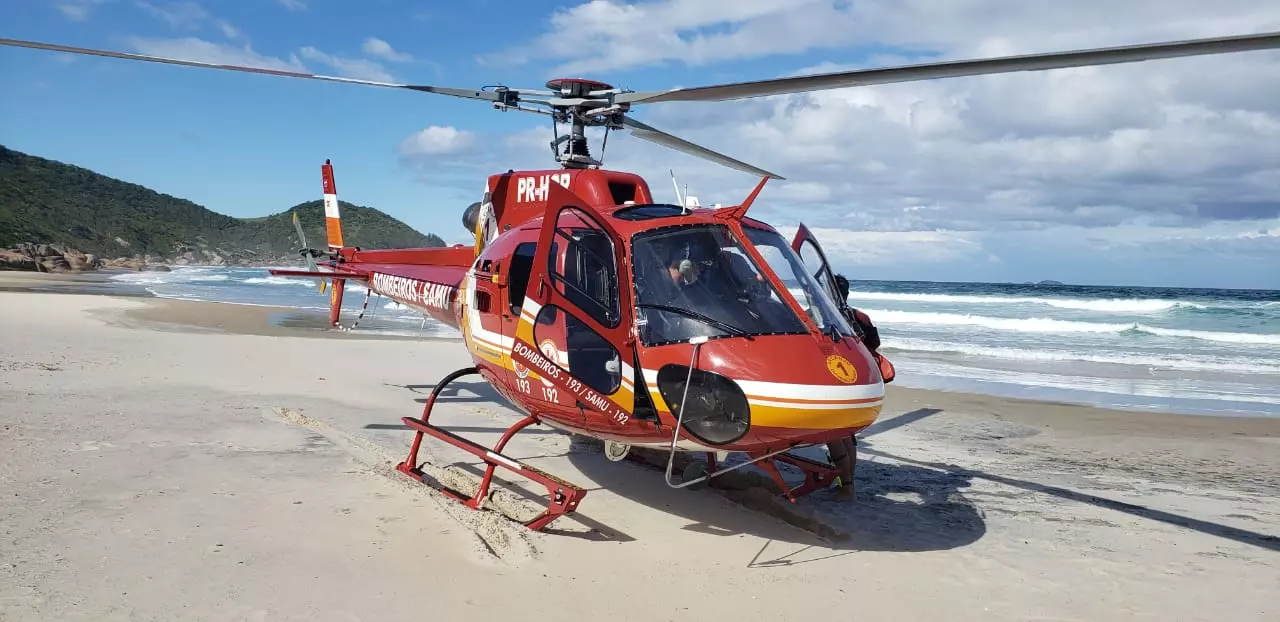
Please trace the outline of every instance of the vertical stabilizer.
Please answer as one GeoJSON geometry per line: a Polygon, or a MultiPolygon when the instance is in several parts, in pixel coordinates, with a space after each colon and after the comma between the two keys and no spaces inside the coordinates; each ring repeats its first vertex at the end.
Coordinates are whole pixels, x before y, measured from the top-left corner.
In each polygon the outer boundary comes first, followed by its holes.
{"type": "Polygon", "coordinates": [[[335,251],[343,246],[340,213],[331,161],[327,159],[322,168],[323,191],[326,231],[329,250],[335,251]]]}
{"type": "MultiPolygon", "coordinates": [[[[323,198],[327,239],[330,252],[335,252],[344,246],[342,235],[340,214],[332,165],[328,158],[322,166],[323,198]]],[[[335,279],[331,280],[329,321],[331,326],[340,326],[339,321],[345,287],[345,279],[335,279]]]]}

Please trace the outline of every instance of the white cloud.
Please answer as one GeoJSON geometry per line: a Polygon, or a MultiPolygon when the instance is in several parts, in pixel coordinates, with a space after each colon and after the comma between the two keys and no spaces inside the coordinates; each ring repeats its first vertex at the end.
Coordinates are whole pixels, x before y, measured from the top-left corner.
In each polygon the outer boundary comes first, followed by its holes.
{"type": "Polygon", "coordinates": [[[521,61],[533,55],[572,59],[551,72],[559,74],[581,73],[643,66],[657,61],[674,60],[694,64],[782,52],[794,52],[820,45],[822,16],[827,10],[814,0],[738,0],[732,3],[718,3],[695,0],[678,0],[629,4],[604,0],[596,0],[553,13],[549,31],[528,44],[487,57],[492,60],[521,61]],[[691,32],[725,24],[756,24],[774,28],[773,36],[751,42],[750,50],[741,49],[724,38],[711,38],[691,32]],[[795,32],[787,27],[788,15],[804,15],[802,27],[795,32]]]}
{"type": "MultiPolygon", "coordinates": [[[[838,273],[841,265],[870,266],[898,265],[905,262],[922,264],[979,260],[998,261],[986,251],[980,239],[972,233],[947,231],[912,231],[890,232],[853,231],[831,228],[809,227],[838,273]]],[[[780,225],[776,227],[789,243],[799,227],[780,225]]]]}
{"type": "MultiPolygon", "coordinates": [[[[146,38],[134,37],[129,39],[130,45],[139,52],[144,54],[216,63],[302,72],[311,72],[303,63],[303,59],[328,66],[342,77],[394,82],[395,78],[378,62],[366,59],[345,57],[327,53],[310,46],[300,48],[296,54],[290,54],[287,59],[262,54],[255,51],[247,40],[241,44],[217,43],[194,37],[176,38],[146,38]]],[[[231,36],[225,27],[220,27],[224,32],[231,36]]],[[[239,32],[235,31],[239,38],[245,39],[239,32]]]]}
{"type": "Polygon", "coordinates": [[[67,17],[75,21],[84,21],[88,16],[91,7],[88,3],[70,2],[60,3],[55,7],[67,17]]]}
{"type": "MultiPolygon", "coordinates": [[[[656,126],[789,177],[771,188],[770,201],[822,209],[820,224],[866,230],[1039,228],[1059,223],[1105,226],[1127,223],[1170,224],[1276,215],[1280,208],[1274,189],[1280,170],[1280,53],[1263,52],[835,90],[724,103],[641,106],[635,112],[656,126]],[[923,204],[928,210],[904,211],[923,204]]],[[[627,5],[598,0],[555,15],[539,46],[574,29],[573,48],[541,47],[547,58],[580,57],[584,40],[600,43],[590,61],[601,71],[677,59],[689,64],[851,42],[878,47],[910,46],[938,52],[943,58],[1051,50],[1280,28],[1280,6],[1260,0],[1223,2],[1209,11],[1199,2],[1172,0],[1124,3],[1073,3],[1069,9],[1049,3],[972,2],[938,6],[896,2],[822,3],[746,2],[722,14],[700,3],[675,0],[627,5]],[[797,38],[779,34],[803,26],[812,34],[797,38]],[[1108,13],[1106,26],[1098,26],[1096,15],[1108,13]]],[[[610,137],[610,150],[652,175],[675,164],[692,183],[717,188],[742,178],[689,158],[610,137]]],[[[826,64],[789,72],[795,74],[837,70],[841,66],[826,64]]],[[[893,61],[876,59],[865,64],[876,67],[893,61]]]]}
{"type": "MultiPolygon", "coordinates": [[[[135,0],[134,5],[176,29],[197,30],[208,25],[227,39],[240,42],[236,44],[211,42],[197,37],[173,38],[146,38],[134,37],[130,39],[134,48],[145,54],[208,62],[305,72],[310,72],[301,61],[305,60],[325,66],[338,76],[395,83],[395,78],[380,62],[367,58],[353,57],[327,52],[313,46],[301,47],[286,60],[261,54],[253,50],[248,36],[229,21],[212,15],[196,2],[189,0],[160,5],[140,0],[135,0]]],[[[362,48],[366,54],[393,60],[407,60],[409,56],[396,52],[387,42],[374,38],[368,38],[362,48]]],[[[300,9],[306,7],[298,2],[289,8],[300,9]]]]}
{"type": "Polygon", "coordinates": [[[1224,0],[1209,7],[1199,0],[1135,0],[1123,3],[1090,0],[1068,3],[1040,1],[974,0],[953,3],[888,0],[746,0],[719,5],[701,0],[654,0],[629,4],[613,0],[595,0],[553,13],[547,31],[529,43],[514,47],[501,55],[511,60],[542,58],[566,60],[551,73],[608,71],[671,62],[694,65],[851,45],[889,45],[952,56],[993,56],[1064,48],[1102,46],[1131,41],[1210,36],[1277,29],[1276,9],[1265,0],[1224,0]],[[1121,29],[1127,36],[1115,37],[1121,29]]]}
{"type": "Polygon", "coordinates": [[[292,11],[303,11],[307,9],[306,3],[302,0],[277,0],[280,5],[292,11]]]}
{"type": "Polygon", "coordinates": [[[401,62],[412,60],[412,56],[406,53],[397,52],[390,44],[381,39],[373,37],[368,37],[361,48],[366,54],[383,58],[387,60],[401,62]]]}
{"type": "Polygon", "coordinates": [[[86,21],[95,7],[111,0],[65,0],[54,4],[55,8],[66,17],[74,21],[86,21]]]}
{"type": "MultiPolygon", "coordinates": [[[[799,220],[859,245],[847,249],[862,262],[886,257],[953,262],[955,252],[976,260],[1034,255],[1049,242],[1068,257],[1074,248],[1092,248],[1094,266],[1108,253],[1177,248],[1222,253],[1231,245],[1280,260],[1273,236],[1237,237],[1280,215],[1280,52],[1271,51],[844,89],[720,103],[674,103],[635,107],[636,117],[674,134],[788,177],[768,184],[752,213],[769,222],[792,224],[799,220]]],[[[695,67],[730,60],[754,59],[802,51],[840,61],[795,68],[786,75],[975,57],[1039,52],[1280,30],[1280,4],[1266,0],[1224,0],[1210,6],[1198,0],[967,2],[872,1],[846,2],[749,0],[719,7],[696,0],[669,0],[633,3],[597,0],[555,13],[541,34],[485,59],[546,64],[546,75],[589,72],[618,84],[603,72],[677,64],[695,67]]],[[[606,166],[643,174],[660,200],[671,199],[669,168],[705,203],[738,203],[756,181],[747,176],[616,133],[610,135],[606,166]]],[[[553,167],[546,146],[551,133],[540,127],[510,136],[503,159],[488,168],[553,167]]],[[[662,89],[680,84],[646,82],[636,89],[662,89]]],[[[735,67],[734,80],[773,77],[744,75],[735,67]]]]}
{"type": "Polygon", "coordinates": [[[248,42],[240,46],[211,42],[193,37],[167,39],[163,38],[146,38],[134,37],[129,39],[130,46],[142,54],[214,63],[303,72],[307,71],[295,54],[291,55],[287,60],[257,53],[248,42]]]}
{"type": "Polygon", "coordinates": [[[1198,227],[1114,227],[1091,231],[1080,231],[1081,237],[1087,237],[1089,244],[1095,248],[1107,250],[1120,248],[1182,250],[1196,249],[1232,253],[1244,253],[1265,250],[1280,251],[1280,218],[1246,223],[1236,222],[1217,222],[1198,227]]]}
{"type": "Polygon", "coordinates": [[[472,147],[475,143],[476,137],[473,133],[450,126],[436,126],[432,125],[411,135],[402,141],[399,150],[401,155],[406,157],[427,156],[436,156],[456,153],[472,147]]]}
{"type": "Polygon", "coordinates": [[[197,29],[209,17],[209,13],[196,2],[190,1],[171,3],[162,7],[148,2],[136,1],[137,6],[158,19],[177,29],[197,29]]]}
{"type": "Polygon", "coordinates": [[[502,145],[502,140],[494,141],[492,136],[484,135],[450,126],[432,125],[416,132],[403,139],[398,147],[398,159],[413,175],[415,180],[438,190],[447,188],[467,197],[467,203],[480,198],[474,194],[476,189],[486,176],[492,173],[496,156],[494,145],[502,145]]]}
{"type": "Polygon", "coordinates": [[[236,39],[243,36],[241,32],[233,25],[225,20],[219,19],[215,21],[217,27],[225,37],[231,39],[236,39]]]}
{"type": "Polygon", "coordinates": [[[378,62],[366,59],[345,57],[328,54],[310,46],[300,48],[299,53],[303,58],[324,64],[336,70],[343,76],[376,81],[394,82],[395,78],[378,62]]]}
{"type": "Polygon", "coordinates": [[[228,20],[215,17],[195,1],[167,2],[162,5],[140,0],[135,0],[134,5],[138,8],[175,29],[194,31],[209,26],[224,37],[231,40],[242,39],[247,41],[247,36],[228,20]]]}

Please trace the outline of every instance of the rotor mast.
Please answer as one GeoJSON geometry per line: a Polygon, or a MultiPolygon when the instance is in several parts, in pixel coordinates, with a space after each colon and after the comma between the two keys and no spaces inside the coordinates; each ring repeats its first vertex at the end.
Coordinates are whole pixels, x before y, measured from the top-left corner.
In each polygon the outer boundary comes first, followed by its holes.
{"type": "Polygon", "coordinates": [[[602,166],[602,161],[591,156],[589,143],[585,133],[588,126],[605,126],[605,137],[601,147],[601,157],[606,146],[609,129],[621,126],[621,114],[629,109],[629,105],[609,106],[606,101],[592,98],[592,92],[615,91],[611,85],[592,80],[573,78],[560,78],[547,81],[546,86],[549,90],[558,94],[561,100],[576,100],[580,102],[567,105],[552,103],[553,130],[554,138],[550,144],[555,160],[565,168],[580,169],[602,166]],[[560,122],[570,125],[568,134],[560,135],[557,126],[560,122]],[[558,149],[561,143],[565,144],[562,150],[558,149]]]}

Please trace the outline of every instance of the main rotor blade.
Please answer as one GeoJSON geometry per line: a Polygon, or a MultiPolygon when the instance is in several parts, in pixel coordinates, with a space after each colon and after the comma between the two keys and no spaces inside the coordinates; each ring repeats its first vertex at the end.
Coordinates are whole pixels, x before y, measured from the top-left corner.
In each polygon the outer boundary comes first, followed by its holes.
{"type": "Polygon", "coordinates": [[[867,69],[775,79],[658,91],[624,93],[614,96],[614,103],[655,103],[677,101],[718,101],[839,88],[1022,71],[1035,71],[1084,66],[1126,63],[1189,56],[1230,53],[1280,48],[1280,32],[1227,37],[1004,57],[943,62],[885,68],[867,69]]]}
{"type": "Polygon", "coordinates": [[[677,137],[623,115],[622,123],[629,128],[635,137],[676,150],[712,161],[736,170],[745,172],[760,176],[781,180],[785,178],[677,137]]]}
{"type": "Polygon", "coordinates": [[[491,92],[420,85],[411,85],[342,77],[320,75],[256,67],[249,67],[161,57],[28,41],[0,38],[0,45],[40,49],[86,55],[92,55],[169,64],[301,78],[413,90],[464,98],[492,101],[500,101],[501,97],[498,93],[491,92]]]}

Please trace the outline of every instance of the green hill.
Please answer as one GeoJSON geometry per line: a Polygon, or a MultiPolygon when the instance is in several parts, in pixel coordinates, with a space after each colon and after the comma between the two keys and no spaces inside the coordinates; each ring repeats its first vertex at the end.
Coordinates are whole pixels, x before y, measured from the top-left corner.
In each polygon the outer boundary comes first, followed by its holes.
{"type": "MultiPolygon", "coordinates": [[[[290,212],[296,209],[311,247],[325,245],[323,205],[318,198],[269,216],[244,219],[219,214],[194,203],[64,163],[30,155],[0,146],[0,250],[24,243],[57,244],[107,259],[128,257],[174,263],[252,265],[302,265],[290,212]]],[[[445,246],[440,236],[423,234],[375,208],[340,202],[345,244],[369,248],[401,248],[445,246]]]]}

